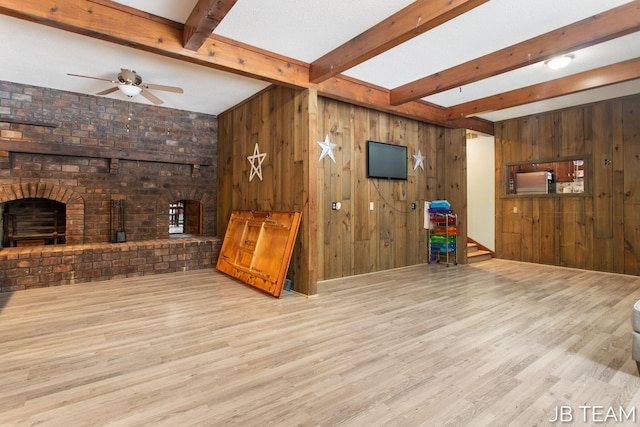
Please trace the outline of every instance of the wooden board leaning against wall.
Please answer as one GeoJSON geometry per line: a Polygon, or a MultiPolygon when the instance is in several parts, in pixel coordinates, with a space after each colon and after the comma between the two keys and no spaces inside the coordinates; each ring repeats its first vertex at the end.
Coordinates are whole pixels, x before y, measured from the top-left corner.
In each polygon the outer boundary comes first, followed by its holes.
{"type": "Polygon", "coordinates": [[[299,228],[301,216],[299,212],[234,211],[233,211],[224,238],[217,264],[217,269],[245,283],[261,290],[275,297],[280,298],[289,266],[297,233],[299,228]]]}

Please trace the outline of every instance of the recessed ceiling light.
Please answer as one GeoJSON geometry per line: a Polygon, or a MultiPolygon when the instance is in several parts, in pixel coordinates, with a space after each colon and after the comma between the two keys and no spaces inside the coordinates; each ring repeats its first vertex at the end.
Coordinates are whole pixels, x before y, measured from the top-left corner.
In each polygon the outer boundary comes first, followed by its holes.
{"type": "Polygon", "coordinates": [[[574,57],[574,55],[562,55],[564,56],[555,57],[545,61],[545,64],[552,69],[561,69],[565,67],[571,62],[574,57]]]}

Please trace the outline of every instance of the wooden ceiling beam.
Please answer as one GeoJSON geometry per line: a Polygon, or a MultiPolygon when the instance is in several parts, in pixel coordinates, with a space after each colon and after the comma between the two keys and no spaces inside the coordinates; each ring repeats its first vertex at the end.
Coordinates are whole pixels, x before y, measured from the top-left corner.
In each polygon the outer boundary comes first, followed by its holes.
{"type": "Polygon", "coordinates": [[[343,75],[337,75],[317,85],[318,94],[328,98],[334,99],[400,116],[451,128],[466,128],[494,136],[494,126],[493,122],[477,118],[468,119],[464,118],[456,121],[448,120],[448,109],[422,101],[415,101],[398,106],[393,106],[388,103],[389,89],[377,87],[343,75]]]}
{"type": "Polygon", "coordinates": [[[219,24],[235,4],[237,0],[199,0],[195,6],[185,24],[183,35],[183,44],[185,48],[196,52],[205,42],[219,24]]]}
{"type": "Polygon", "coordinates": [[[115,2],[111,0],[86,0],[89,2],[98,4],[124,12],[130,14],[139,16],[145,19],[152,20],[177,28],[182,29],[184,24],[164,18],[141,10],[115,2]]]}
{"type": "Polygon", "coordinates": [[[546,60],[557,55],[561,55],[632,33],[640,30],[640,1],[634,1],[621,6],[520,43],[412,82],[391,90],[389,103],[397,105],[471,83],[522,67],[546,60]]]}
{"type": "Polygon", "coordinates": [[[309,79],[311,83],[319,83],[343,72],[367,60],[462,14],[488,1],[489,0],[418,0],[413,3],[315,61],[311,63],[309,79]]]}
{"type": "Polygon", "coordinates": [[[640,78],[640,57],[596,69],[572,75],[562,78],[495,95],[454,106],[448,108],[448,119],[455,120],[484,113],[522,105],[610,85],[640,78]]]}
{"type": "Polygon", "coordinates": [[[265,81],[297,87],[308,87],[308,64],[278,55],[218,36],[210,36],[201,49],[196,52],[183,48],[184,25],[179,23],[162,19],[151,19],[142,13],[130,11],[116,3],[106,0],[95,1],[83,0],[0,0],[0,13],[63,30],[180,60],[265,81]]]}
{"type": "Polygon", "coordinates": [[[387,102],[388,98],[388,90],[383,88],[373,86],[346,76],[340,75],[331,78],[317,85],[318,94],[322,96],[347,102],[366,107],[373,108],[386,112],[405,116],[419,118],[429,117],[433,123],[444,123],[448,121],[447,110],[442,107],[420,101],[416,102],[408,103],[402,106],[392,106],[387,102]]]}
{"type": "MultiPolygon", "coordinates": [[[[184,28],[183,24],[156,18],[107,0],[0,0],[0,13],[18,18],[137,49],[231,73],[290,87],[314,89],[318,86],[309,82],[309,64],[279,55],[215,35],[210,36],[197,52],[184,48],[182,39],[184,28]]],[[[418,101],[399,107],[389,106],[389,92],[362,82],[338,76],[321,86],[325,96],[350,102],[444,126],[455,127],[455,123],[446,121],[446,110],[441,107],[418,101]]],[[[477,126],[485,129],[485,133],[494,134],[484,122],[479,120],[477,126]]]]}

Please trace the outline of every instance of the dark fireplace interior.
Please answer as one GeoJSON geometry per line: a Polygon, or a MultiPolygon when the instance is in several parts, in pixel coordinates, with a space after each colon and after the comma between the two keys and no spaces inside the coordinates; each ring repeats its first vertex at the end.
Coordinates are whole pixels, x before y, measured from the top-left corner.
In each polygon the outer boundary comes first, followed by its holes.
{"type": "Polygon", "coordinates": [[[2,242],[4,247],[11,247],[64,244],[66,239],[66,204],[45,198],[25,198],[6,202],[3,207],[3,229],[2,242]]]}

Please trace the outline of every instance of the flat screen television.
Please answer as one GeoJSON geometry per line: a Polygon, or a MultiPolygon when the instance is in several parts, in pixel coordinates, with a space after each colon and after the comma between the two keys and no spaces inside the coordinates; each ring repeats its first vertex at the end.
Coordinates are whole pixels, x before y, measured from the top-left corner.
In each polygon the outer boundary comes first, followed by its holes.
{"type": "Polygon", "coordinates": [[[408,155],[408,151],[406,146],[395,145],[387,143],[378,142],[369,140],[367,143],[367,178],[407,180],[408,155]]]}

